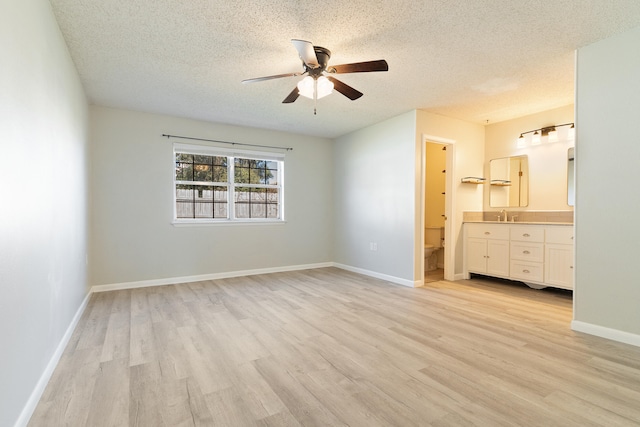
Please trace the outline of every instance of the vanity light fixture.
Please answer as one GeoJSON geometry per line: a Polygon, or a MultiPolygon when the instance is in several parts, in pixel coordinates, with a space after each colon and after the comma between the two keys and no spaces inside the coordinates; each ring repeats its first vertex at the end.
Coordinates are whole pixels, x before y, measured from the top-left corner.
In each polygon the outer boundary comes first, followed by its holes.
{"type": "Polygon", "coordinates": [[[550,143],[557,142],[561,140],[573,140],[575,137],[575,128],[574,123],[566,123],[562,124],[552,125],[524,132],[516,139],[516,144],[517,148],[524,148],[529,144],[533,146],[543,143],[550,143]],[[563,129],[569,126],[571,127],[567,129],[563,129]]]}

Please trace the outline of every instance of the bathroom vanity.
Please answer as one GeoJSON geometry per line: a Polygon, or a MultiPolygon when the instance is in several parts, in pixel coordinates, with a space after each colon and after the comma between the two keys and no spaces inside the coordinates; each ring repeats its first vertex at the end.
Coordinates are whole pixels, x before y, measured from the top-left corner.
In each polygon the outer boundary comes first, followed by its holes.
{"type": "Polygon", "coordinates": [[[497,222],[468,222],[464,224],[464,276],[467,280],[473,273],[524,282],[529,286],[537,289],[552,287],[573,290],[573,254],[574,250],[573,239],[573,225],[562,223],[513,223],[497,222]]]}

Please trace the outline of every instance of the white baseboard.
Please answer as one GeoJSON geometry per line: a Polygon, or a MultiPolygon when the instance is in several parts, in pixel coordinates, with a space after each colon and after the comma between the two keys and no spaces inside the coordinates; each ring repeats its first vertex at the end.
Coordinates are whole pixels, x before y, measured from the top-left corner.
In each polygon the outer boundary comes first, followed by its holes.
{"type": "Polygon", "coordinates": [[[290,266],[268,268],[216,273],[198,275],[175,277],[120,283],[93,286],[90,292],[101,292],[126,289],[131,289],[156,286],[195,282],[207,280],[212,280],[236,277],[291,271],[303,270],[335,266],[330,262],[320,263],[290,266]]]}
{"type": "Polygon", "coordinates": [[[640,335],[635,334],[614,329],[575,320],[571,321],[571,329],[575,331],[581,332],[615,341],[640,347],[640,335]]]}
{"type": "Polygon", "coordinates": [[[465,279],[464,275],[465,277],[464,273],[459,273],[454,275],[454,281],[464,280],[465,279]]]}
{"type": "Polygon", "coordinates": [[[337,263],[332,264],[338,268],[357,273],[380,279],[388,281],[397,284],[409,287],[418,287],[423,285],[423,281],[413,281],[392,276],[391,276],[373,271],[360,268],[337,263]]]}
{"type": "Polygon", "coordinates": [[[14,425],[14,427],[26,427],[32,415],[43,394],[46,387],[75,329],[87,306],[90,296],[89,292],[83,300],[61,340],[58,345],[36,385],[14,425]]]}

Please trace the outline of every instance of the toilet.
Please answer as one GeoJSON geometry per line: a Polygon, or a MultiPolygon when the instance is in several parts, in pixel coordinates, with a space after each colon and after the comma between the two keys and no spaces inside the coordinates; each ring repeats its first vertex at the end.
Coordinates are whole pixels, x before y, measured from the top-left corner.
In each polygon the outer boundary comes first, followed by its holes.
{"type": "Polygon", "coordinates": [[[440,248],[436,248],[430,244],[425,244],[424,248],[425,264],[425,271],[432,271],[437,269],[437,250],[440,248]]]}
{"type": "Polygon", "coordinates": [[[444,227],[425,227],[425,243],[424,247],[425,265],[425,272],[436,270],[438,267],[438,252],[444,245],[444,227]]]}

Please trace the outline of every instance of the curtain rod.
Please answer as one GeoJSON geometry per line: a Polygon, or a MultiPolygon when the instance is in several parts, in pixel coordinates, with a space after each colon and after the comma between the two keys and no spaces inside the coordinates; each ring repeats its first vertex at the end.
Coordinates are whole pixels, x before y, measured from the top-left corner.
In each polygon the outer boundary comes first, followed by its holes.
{"type": "Polygon", "coordinates": [[[219,140],[207,139],[192,137],[180,136],[176,135],[162,134],[163,137],[172,138],[179,138],[183,139],[192,140],[220,143],[234,145],[247,146],[256,147],[277,149],[290,151],[294,149],[290,147],[282,147],[274,146],[262,145],[243,143],[224,141],[219,140]]]}

